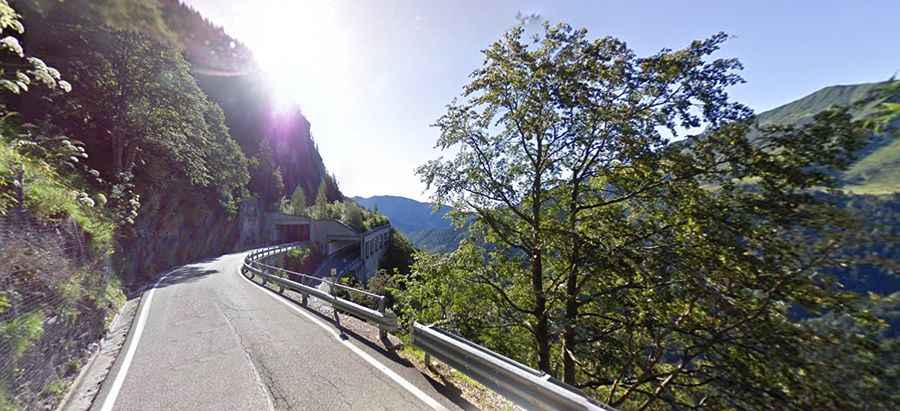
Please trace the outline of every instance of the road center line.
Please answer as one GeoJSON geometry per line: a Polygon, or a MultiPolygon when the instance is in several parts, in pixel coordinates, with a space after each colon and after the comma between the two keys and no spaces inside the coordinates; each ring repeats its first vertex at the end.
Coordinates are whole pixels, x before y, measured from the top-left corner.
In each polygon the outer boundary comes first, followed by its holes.
{"type": "Polygon", "coordinates": [[[154,293],[159,284],[175,271],[173,270],[159,278],[152,288],[144,293],[141,303],[141,310],[138,316],[136,325],[133,333],[122,364],[114,380],[110,390],[104,400],[101,411],[111,411],[113,407],[128,371],[141,336],[148,316],[154,293]]]}
{"type": "MultiPolygon", "coordinates": [[[[265,292],[270,296],[305,317],[330,333],[338,341],[371,365],[386,375],[416,397],[435,410],[448,411],[445,407],[430,396],[392,370],[358,347],[354,345],[348,340],[340,338],[340,334],[333,328],[311,314],[306,312],[292,303],[288,300],[278,295],[273,291],[252,281],[242,274],[239,267],[237,274],[246,281],[250,283],[256,288],[265,292]]],[[[243,264],[243,256],[240,263],[243,264]]]]}

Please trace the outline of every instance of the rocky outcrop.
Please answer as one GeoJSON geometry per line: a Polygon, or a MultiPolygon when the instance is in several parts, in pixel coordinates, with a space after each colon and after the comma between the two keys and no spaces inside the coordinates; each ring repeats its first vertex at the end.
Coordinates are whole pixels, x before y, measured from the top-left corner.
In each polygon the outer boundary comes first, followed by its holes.
{"type": "Polygon", "coordinates": [[[251,198],[243,201],[240,205],[239,218],[239,237],[236,249],[243,250],[262,245],[264,241],[265,216],[263,210],[256,199],[251,198]]]}
{"type": "Polygon", "coordinates": [[[235,249],[240,239],[240,218],[236,215],[230,215],[212,198],[206,198],[200,193],[192,192],[190,187],[181,188],[173,187],[169,189],[143,193],[140,215],[133,227],[119,240],[116,254],[117,268],[131,285],[140,285],[166,269],[208,257],[217,256],[235,249]]]}

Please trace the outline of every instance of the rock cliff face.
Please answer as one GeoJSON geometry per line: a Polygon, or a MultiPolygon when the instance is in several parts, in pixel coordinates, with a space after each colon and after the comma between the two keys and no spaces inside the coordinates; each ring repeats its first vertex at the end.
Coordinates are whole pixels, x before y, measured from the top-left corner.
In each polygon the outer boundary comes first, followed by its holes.
{"type": "Polygon", "coordinates": [[[236,250],[244,250],[259,246],[264,245],[264,239],[263,231],[265,224],[264,213],[256,199],[247,199],[241,203],[239,215],[239,229],[237,246],[235,246],[236,250]]]}
{"type": "Polygon", "coordinates": [[[237,216],[230,216],[212,200],[184,189],[148,192],[142,195],[141,215],[134,224],[133,235],[119,240],[116,254],[120,272],[125,273],[130,283],[137,284],[154,277],[158,273],[168,268],[235,250],[240,238],[241,219],[237,216]]]}

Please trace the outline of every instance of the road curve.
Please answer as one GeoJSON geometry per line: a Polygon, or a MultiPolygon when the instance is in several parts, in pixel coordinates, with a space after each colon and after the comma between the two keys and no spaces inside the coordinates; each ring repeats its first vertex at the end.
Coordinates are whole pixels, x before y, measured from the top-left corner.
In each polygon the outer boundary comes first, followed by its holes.
{"type": "Polygon", "coordinates": [[[417,370],[387,358],[382,351],[352,338],[341,342],[333,326],[243,278],[238,271],[245,253],[237,253],[182,267],[167,274],[152,291],[145,293],[127,340],[93,405],[93,410],[145,410],[149,409],[222,410],[306,409],[315,410],[402,410],[459,409],[455,404],[437,392],[433,383],[423,377],[417,370]]]}

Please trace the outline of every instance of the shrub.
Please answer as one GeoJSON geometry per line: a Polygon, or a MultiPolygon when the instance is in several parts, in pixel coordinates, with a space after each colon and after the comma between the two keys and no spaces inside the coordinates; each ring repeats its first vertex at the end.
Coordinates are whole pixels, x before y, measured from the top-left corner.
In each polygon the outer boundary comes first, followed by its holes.
{"type": "Polygon", "coordinates": [[[43,326],[44,316],[42,310],[38,310],[0,323],[0,342],[11,347],[14,359],[20,357],[30,346],[41,338],[43,334],[43,326]]]}

